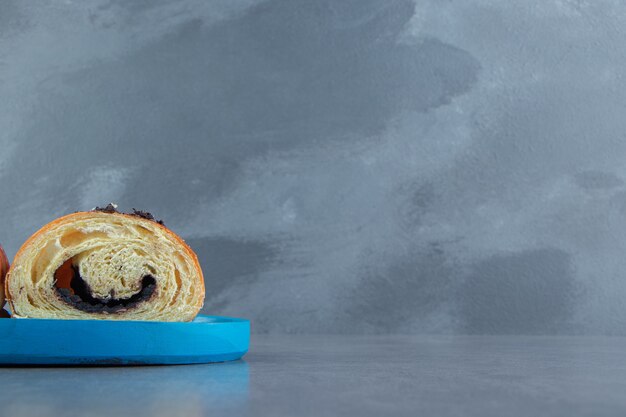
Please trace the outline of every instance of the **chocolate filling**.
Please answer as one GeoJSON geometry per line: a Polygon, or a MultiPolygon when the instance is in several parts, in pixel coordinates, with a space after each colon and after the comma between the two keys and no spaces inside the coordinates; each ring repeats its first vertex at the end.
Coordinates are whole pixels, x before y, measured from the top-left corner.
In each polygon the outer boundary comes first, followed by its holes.
{"type": "Polygon", "coordinates": [[[111,298],[106,300],[94,297],[89,286],[80,275],[79,268],[73,265],[71,267],[73,274],[69,283],[69,288],[65,287],[59,287],[58,284],[62,279],[57,279],[57,283],[56,290],[61,299],[68,304],[79,310],[91,313],[114,313],[132,308],[136,306],[140,303],[149,299],[156,289],[156,281],[153,276],[147,275],[142,278],[141,286],[141,290],[130,297],[121,299],[111,298]]]}
{"type": "Polygon", "coordinates": [[[128,213],[124,213],[117,210],[116,206],[111,203],[104,207],[96,207],[91,211],[97,212],[110,213],[126,214],[146,219],[157,223],[161,225],[166,226],[162,220],[157,220],[150,212],[134,209],[136,208],[131,209],[134,211],[128,213]]]}

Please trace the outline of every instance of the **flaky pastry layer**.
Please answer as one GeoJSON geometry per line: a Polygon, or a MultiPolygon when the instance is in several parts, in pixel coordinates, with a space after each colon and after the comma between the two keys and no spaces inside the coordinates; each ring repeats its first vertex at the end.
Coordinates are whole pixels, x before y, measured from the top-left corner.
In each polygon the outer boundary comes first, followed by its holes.
{"type": "Polygon", "coordinates": [[[18,252],[6,278],[5,291],[14,317],[70,319],[144,320],[155,321],[192,321],[204,303],[204,284],[202,272],[195,254],[181,238],[163,225],[137,216],[119,213],[79,212],[62,217],[46,225],[27,240],[18,252]],[[146,281],[152,285],[145,289],[146,281]]]}

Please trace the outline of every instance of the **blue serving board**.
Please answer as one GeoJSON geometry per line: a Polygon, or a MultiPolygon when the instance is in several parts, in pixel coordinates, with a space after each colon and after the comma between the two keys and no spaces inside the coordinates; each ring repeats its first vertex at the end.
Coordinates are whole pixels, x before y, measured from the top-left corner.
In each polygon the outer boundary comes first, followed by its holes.
{"type": "Polygon", "coordinates": [[[131,321],[31,319],[0,319],[0,365],[143,365],[190,364],[220,362],[240,359],[249,349],[250,324],[248,320],[235,318],[199,315],[193,322],[153,322],[131,321]]]}

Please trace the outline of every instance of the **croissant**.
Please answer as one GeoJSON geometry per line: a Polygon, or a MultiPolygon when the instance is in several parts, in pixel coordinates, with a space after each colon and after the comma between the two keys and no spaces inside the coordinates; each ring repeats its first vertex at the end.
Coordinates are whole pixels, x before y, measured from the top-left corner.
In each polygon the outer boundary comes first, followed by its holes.
{"type": "Polygon", "coordinates": [[[182,239],[149,214],[139,211],[129,214],[120,213],[110,204],[105,209],[97,208],[89,212],[79,212],[59,218],[46,225],[29,238],[18,251],[5,281],[5,292],[14,317],[23,318],[92,319],[158,321],[192,321],[204,303],[204,284],[202,272],[196,255],[182,239]]]}
{"type": "Polygon", "coordinates": [[[4,306],[5,302],[4,291],[4,280],[9,268],[9,263],[6,255],[1,245],[0,247],[0,310],[4,306]]]}

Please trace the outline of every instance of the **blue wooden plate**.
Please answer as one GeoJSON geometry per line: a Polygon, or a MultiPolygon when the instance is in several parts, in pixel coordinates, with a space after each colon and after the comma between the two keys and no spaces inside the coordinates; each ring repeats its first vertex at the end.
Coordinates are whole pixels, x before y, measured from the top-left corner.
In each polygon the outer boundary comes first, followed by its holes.
{"type": "Polygon", "coordinates": [[[248,320],[235,318],[199,315],[193,322],[162,322],[34,319],[0,319],[0,365],[142,365],[207,363],[228,361],[240,359],[247,352],[249,345],[250,325],[248,320]]]}

